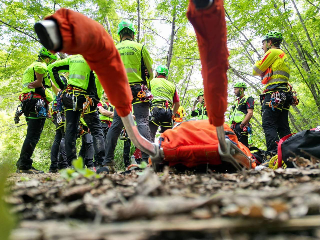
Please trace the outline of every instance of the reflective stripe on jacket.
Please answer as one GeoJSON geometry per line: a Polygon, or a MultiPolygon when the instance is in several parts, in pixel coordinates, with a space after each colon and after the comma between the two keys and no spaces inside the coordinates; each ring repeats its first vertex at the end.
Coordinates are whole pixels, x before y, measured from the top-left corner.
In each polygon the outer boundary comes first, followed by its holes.
{"type": "Polygon", "coordinates": [[[84,90],[87,90],[89,83],[89,79],[91,74],[91,70],[89,66],[83,57],[84,56],[78,55],[74,55],[69,57],[55,62],[49,65],[48,68],[49,73],[55,85],[60,86],[59,81],[61,81],[59,75],[59,73],[65,72],[69,72],[68,84],[73,86],[78,87],[84,90]]]}
{"type": "Polygon", "coordinates": [[[235,105],[233,107],[233,112],[231,114],[230,121],[229,119],[230,126],[233,122],[237,123],[241,123],[245,118],[246,114],[239,110],[239,107],[242,105],[246,104],[247,101],[249,97],[245,96],[239,100],[241,101],[236,100],[235,105]]]}
{"type": "Polygon", "coordinates": [[[145,47],[141,44],[133,41],[127,40],[125,40],[116,45],[116,47],[119,52],[125,68],[129,82],[130,83],[139,83],[143,82],[143,78],[145,74],[146,73],[142,71],[142,64],[144,64],[149,74],[149,79],[153,79],[152,64],[152,59],[151,59],[149,54],[145,47]],[[143,57],[143,61],[142,63],[142,59],[143,57]]]}
{"type": "Polygon", "coordinates": [[[256,62],[253,68],[253,75],[258,75],[262,76],[262,83],[267,85],[265,86],[267,87],[270,85],[281,83],[286,83],[289,81],[290,73],[290,69],[287,56],[281,49],[269,49],[265,54],[262,60],[256,62]]]}

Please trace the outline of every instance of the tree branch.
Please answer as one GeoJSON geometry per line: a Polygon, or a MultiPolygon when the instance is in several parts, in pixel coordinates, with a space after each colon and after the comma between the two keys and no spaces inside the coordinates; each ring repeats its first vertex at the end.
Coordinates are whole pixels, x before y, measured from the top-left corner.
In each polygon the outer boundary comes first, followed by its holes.
{"type": "Polygon", "coordinates": [[[21,30],[16,27],[13,26],[1,20],[0,21],[0,22],[9,27],[10,28],[12,28],[21,33],[28,36],[34,40],[38,42],[39,42],[39,40],[31,35],[21,30]]]}

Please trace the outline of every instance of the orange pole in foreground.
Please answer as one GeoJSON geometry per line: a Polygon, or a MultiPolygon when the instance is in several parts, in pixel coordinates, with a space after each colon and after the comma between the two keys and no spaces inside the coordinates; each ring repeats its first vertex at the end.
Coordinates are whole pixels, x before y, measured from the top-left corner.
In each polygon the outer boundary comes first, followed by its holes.
{"type": "Polygon", "coordinates": [[[59,51],[71,54],[81,54],[85,59],[93,71],[95,71],[112,105],[114,105],[119,116],[124,117],[128,115],[131,111],[132,93],[128,81],[125,69],[119,54],[111,37],[105,30],[101,24],[77,12],[67,9],[60,9],[51,16],[44,18],[47,20],[55,20],[59,27],[62,37],[62,49],[59,51]]]}
{"type": "Polygon", "coordinates": [[[189,20],[192,24],[195,30],[198,42],[199,49],[202,67],[202,72],[204,88],[204,96],[210,123],[216,126],[222,126],[224,123],[224,114],[227,108],[227,88],[228,82],[226,73],[228,68],[228,57],[229,55],[227,47],[227,31],[223,4],[223,0],[215,0],[214,4],[208,9],[200,10],[196,10],[192,0],[190,0],[187,16],[189,20]]]}

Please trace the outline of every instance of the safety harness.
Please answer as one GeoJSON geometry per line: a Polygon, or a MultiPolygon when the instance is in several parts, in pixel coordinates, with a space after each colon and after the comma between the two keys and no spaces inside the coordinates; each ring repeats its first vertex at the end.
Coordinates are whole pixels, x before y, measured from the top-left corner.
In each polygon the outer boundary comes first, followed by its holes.
{"type": "Polygon", "coordinates": [[[68,85],[65,91],[67,99],[68,98],[72,98],[72,109],[66,109],[66,111],[71,111],[69,110],[76,111],[77,111],[78,99],[81,95],[82,96],[87,100],[83,103],[82,112],[82,117],[86,114],[88,114],[96,111],[96,109],[91,110],[90,106],[94,106],[94,103],[92,98],[88,95],[87,94],[86,90],[82,89],[83,88],[76,87],[72,85],[68,85]]]}
{"type": "MultiPolygon", "coordinates": [[[[43,97],[40,94],[32,92],[27,92],[29,93],[23,93],[19,95],[19,99],[21,102],[21,107],[24,114],[25,114],[26,118],[33,119],[41,118],[45,117],[45,118],[49,116],[48,111],[48,106],[49,102],[43,97]],[[32,99],[38,99],[36,103],[35,104],[34,112],[29,112],[27,111],[28,107],[28,105],[32,99]],[[35,113],[36,115],[36,117],[31,117],[30,118],[29,113],[35,113]]],[[[18,121],[17,119],[14,121],[18,121]]]]}
{"type": "MultiPolygon", "coordinates": [[[[153,114],[153,112],[154,108],[158,108],[165,109],[166,113],[167,112],[172,108],[171,104],[167,101],[163,102],[152,102],[152,105],[150,109],[151,113],[151,114],[153,114]]],[[[172,120],[171,121],[169,122],[161,122],[161,124],[159,124],[155,121],[154,120],[154,116],[152,115],[151,117],[151,122],[153,122],[156,126],[171,127],[172,127],[172,120]]],[[[171,120],[172,118],[171,116],[171,120]]]]}

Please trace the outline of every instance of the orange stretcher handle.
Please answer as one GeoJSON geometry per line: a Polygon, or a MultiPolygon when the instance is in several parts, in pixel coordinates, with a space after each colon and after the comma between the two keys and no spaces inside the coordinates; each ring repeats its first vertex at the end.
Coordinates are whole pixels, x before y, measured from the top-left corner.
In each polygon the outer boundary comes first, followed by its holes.
{"type": "Polygon", "coordinates": [[[216,126],[222,126],[224,122],[224,114],[227,108],[227,93],[228,79],[227,81],[228,59],[229,53],[227,47],[227,31],[223,4],[223,0],[215,0],[214,4],[209,9],[201,10],[196,10],[194,3],[190,0],[187,16],[189,20],[192,24],[195,30],[198,42],[202,67],[202,72],[204,88],[204,96],[210,123],[216,126]]]}
{"type": "Polygon", "coordinates": [[[119,116],[124,117],[128,115],[131,111],[132,93],[128,81],[125,69],[120,56],[110,35],[106,31],[101,24],[77,12],[67,9],[60,9],[54,14],[44,19],[50,20],[55,20],[59,26],[62,37],[62,47],[61,51],[70,54],[81,54],[85,59],[92,70],[95,71],[112,105],[114,105],[119,116]]]}

